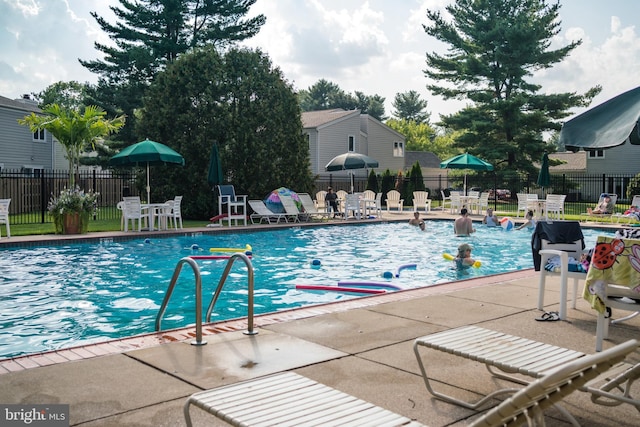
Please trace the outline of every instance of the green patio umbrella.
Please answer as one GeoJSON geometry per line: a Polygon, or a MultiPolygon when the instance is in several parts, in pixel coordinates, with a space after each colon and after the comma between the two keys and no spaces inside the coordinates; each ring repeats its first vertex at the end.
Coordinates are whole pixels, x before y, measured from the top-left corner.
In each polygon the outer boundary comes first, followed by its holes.
{"type": "Polygon", "coordinates": [[[214,143],[211,152],[208,173],[207,181],[212,187],[223,182],[223,174],[219,151],[217,143],[214,143]]]}
{"type": "Polygon", "coordinates": [[[542,158],[541,165],[537,180],[537,184],[544,189],[549,187],[551,179],[549,169],[549,161],[548,154],[544,153],[542,158]]]}
{"type": "MultiPolygon", "coordinates": [[[[446,160],[440,163],[440,168],[453,169],[467,169],[483,171],[491,171],[495,168],[491,164],[483,160],[468,153],[465,153],[446,160]]],[[[464,181],[464,193],[466,196],[466,174],[465,172],[464,181]]]]}
{"type": "Polygon", "coordinates": [[[146,165],[146,174],[147,184],[146,188],[147,194],[147,203],[151,203],[150,194],[150,187],[149,166],[157,164],[172,164],[185,165],[184,157],[169,147],[160,143],[145,139],[145,140],[125,148],[109,160],[110,166],[139,166],[146,165]]]}

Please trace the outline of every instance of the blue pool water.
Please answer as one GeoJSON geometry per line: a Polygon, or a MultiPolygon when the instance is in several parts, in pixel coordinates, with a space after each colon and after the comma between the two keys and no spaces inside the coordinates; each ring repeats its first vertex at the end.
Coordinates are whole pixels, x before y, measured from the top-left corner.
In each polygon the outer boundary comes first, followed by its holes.
{"type": "MultiPolygon", "coordinates": [[[[357,280],[392,284],[404,288],[422,287],[478,276],[532,268],[530,231],[507,231],[479,226],[477,234],[469,238],[454,238],[451,221],[427,221],[426,233],[404,223],[382,223],[336,227],[292,228],[244,233],[144,239],[116,242],[89,243],[0,250],[0,358],[8,357],[153,332],[155,319],[176,265],[180,259],[191,254],[209,254],[208,248],[252,246],[255,277],[255,313],[260,314],[298,307],[357,298],[363,295],[320,291],[297,290],[295,284],[334,285],[343,280],[357,280]],[[443,252],[455,254],[457,246],[465,241],[474,245],[473,257],[482,261],[482,268],[470,269],[465,276],[452,269],[451,263],[443,259],[443,252]],[[399,266],[415,264],[415,269],[405,269],[395,278],[399,266]],[[194,244],[203,250],[193,250],[194,244]]],[[[212,320],[216,321],[246,316],[247,298],[247,275],[244,263],[236,261],[217,303],[212,320]]],[[[163,330],[193,324],[195,320],[194,275],[191,269],[184,266],[162,323],[163,330]]],[[[203,303],[205,311],[227,261],[198,260],[203,280],[203,303]]],[[[597,235],[608,233],[584,229],[587,244],[593,246],[597,235]]]]}

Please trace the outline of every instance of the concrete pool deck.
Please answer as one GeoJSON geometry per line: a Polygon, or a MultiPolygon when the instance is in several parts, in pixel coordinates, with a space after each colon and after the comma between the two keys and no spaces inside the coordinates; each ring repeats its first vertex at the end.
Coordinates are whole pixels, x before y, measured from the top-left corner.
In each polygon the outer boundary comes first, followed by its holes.
{"type": "MultiPolygon", "coordinates": [[[[62,403],[70,405],[70,425],[95,426],[184,426],[182,407],[188,396],[197,391],[277,372],[292,371],[430,426],[464,426],[477,417],[477,413],[433,398],[426,391],[411,347],[417,337],[464,325],[475,325],[588,353],[594,353],[596,313],[580,298],[576,309],[568,309],[568,321],[536,322],[537,274],[531,270],[517,272],[405,291],[259,316],[255,318],[256,335],[245,335],[246,319],[204,325],[206,346],[192,346],[193,328],[189,328],[19,358],[0,361],[0,404],[47,404],[62,403]]],[[[439,388],[458,397],[471,398],[494,388],[500,382],[490,377],[481,365],[446,354],[432,351],[426,361],[427,369],[432,368],[439,388]]],[[[629,405],[610,407],[593,404],[586,393],[575,393],[565,400],[565,406],[584,426],[635,426],[640,424],[640,411],[629,405]]],[[[605,348],[639,336],[640,318],[612,326],[605,348]]],[[[194,408],[191,412],[196,426],[228,425],[194,408]]],[[[547,286],[546,310],[558,310],[558,286],[547,286]]],[[[546,419],[548,426],[568,425],[557,411],[550,411],[546,419]]],[[[438,211],[426,218],[452,218],[438,211]]],[[[397,215],[397,220],[408,220],[411,213],[397,215]]],[[[640,362],[640,352],[631,355],[633,362],[640,362]]],[[[103,239],[120,233],[99,233],[103,239]]],[[[39,236],[29,236],[24,242],[36,241],[39,236]]],[[[636,395],[640,394],[639,384],[633,387],[636,395]]],[[[384,219],[395,220],[393,214],[384,219]]]]}

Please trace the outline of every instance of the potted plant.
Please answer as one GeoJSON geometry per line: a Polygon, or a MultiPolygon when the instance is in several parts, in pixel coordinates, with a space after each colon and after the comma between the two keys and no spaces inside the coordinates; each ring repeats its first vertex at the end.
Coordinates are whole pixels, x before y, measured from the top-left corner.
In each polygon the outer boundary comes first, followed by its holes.
{"type": "Polygon", "coordinates": [[[87,232],[89,218],[97,213],[97,200],[100,194],[92,191],[85,192],[78,187],[72,189],[63,189],[58,196],[52,197],[49,202],[48,207],[49,214],[52,216],[57,234],[61,233],[66,234],[81,234],[87,232]]]}
{"type": "Polygon", "coordinates": [[[69,164],[69,189],[65,188],[58,197],[53,197],[49,203],[49,211],[53,218],[57,234],[61,232],[67,234],[82,232],[86,233],[90,216],[97,208],[97,201],[98,193],[91,192],[85,192],[75,186],[75,176],[79,168],[81,152],[90,145],[94,145],[98,140],[118,131],[125,124],[125,116],[120,116],[110,120],[105,118],[106,112],[95,106],[89,106],[78,109],[71,109],[62,107],[57,104],[52,104],[43,108],[43,114],[32,113],[17,122],[29,127],[31,131],[47,130],[64,146],[69,164]],[[75,222],[78,226],[78,231],[72,226],[75,222]]]}

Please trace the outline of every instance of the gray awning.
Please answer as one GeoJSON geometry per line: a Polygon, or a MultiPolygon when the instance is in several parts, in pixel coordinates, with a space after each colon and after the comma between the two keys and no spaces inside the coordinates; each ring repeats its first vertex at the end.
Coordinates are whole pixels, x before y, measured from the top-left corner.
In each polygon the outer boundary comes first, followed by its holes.
{"type": "Polygon", "coordinates": [[[567,149],[580,147],[588,149],[603,149],[618,146],[628,141],[632,144],[640,145],[640,135],[638,125],[640,118],[640,86],[617,96],[575,117],[564,124],[561,130],[559,143],[564,145],[567,149]]]}

